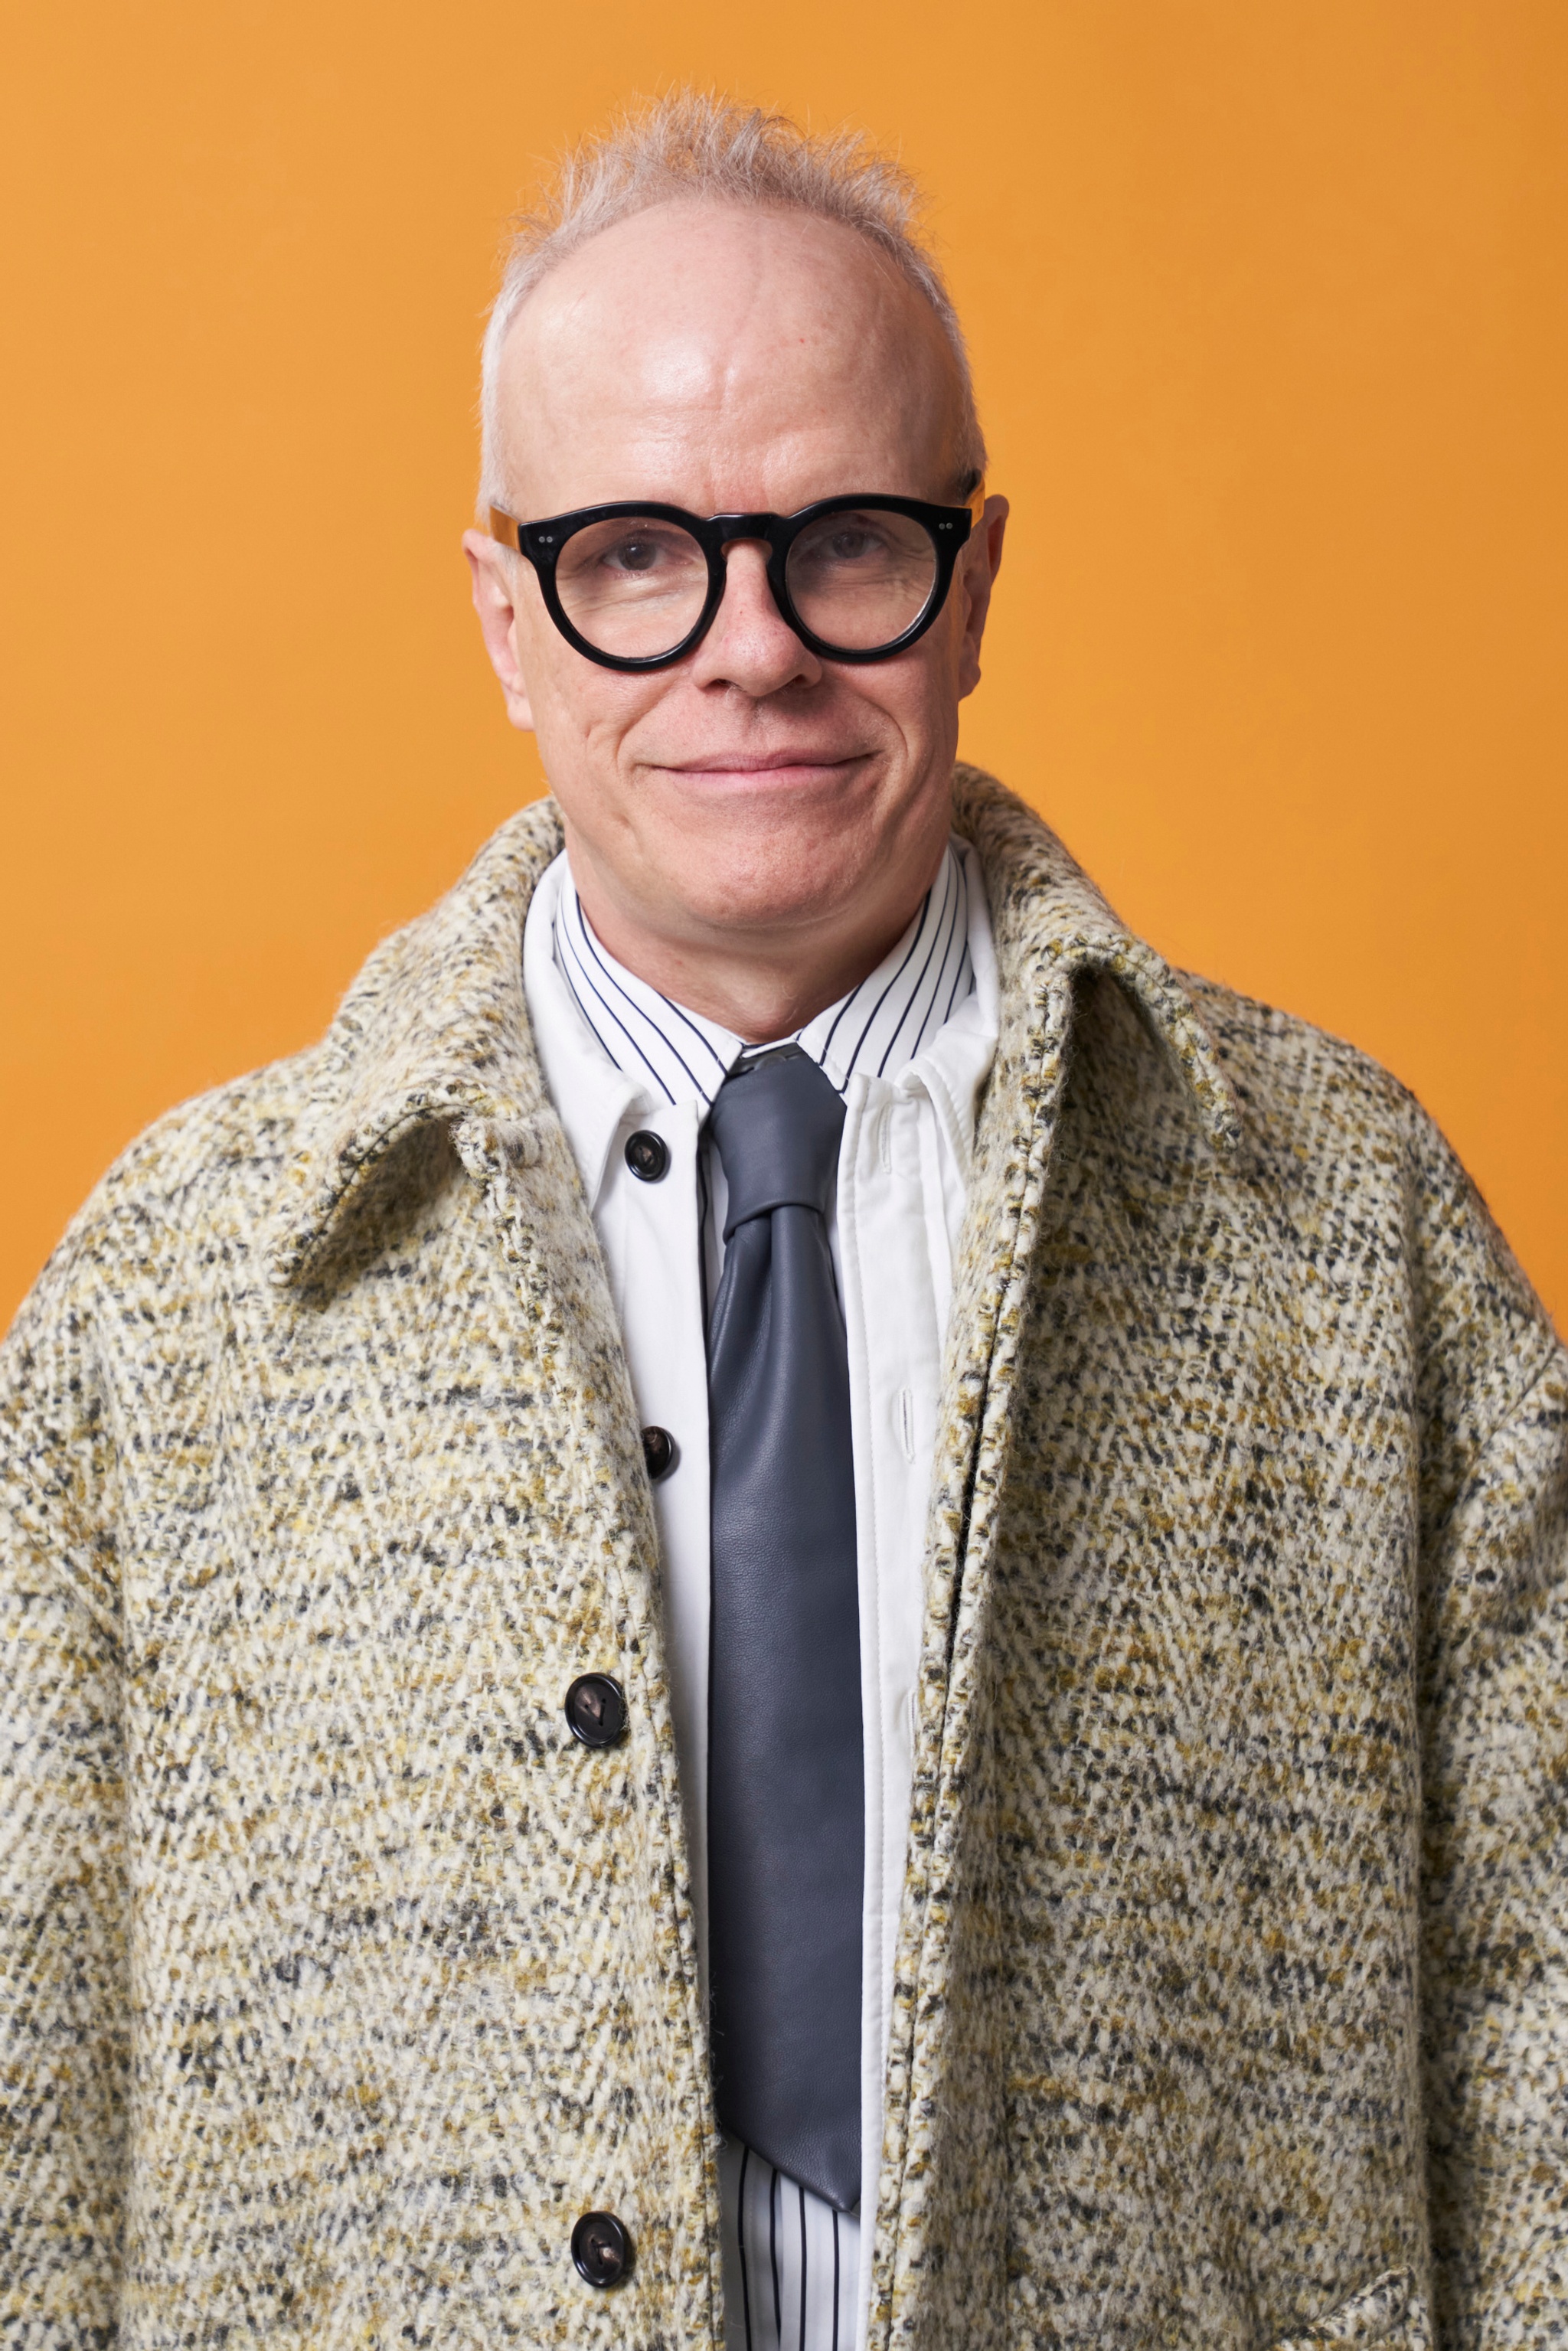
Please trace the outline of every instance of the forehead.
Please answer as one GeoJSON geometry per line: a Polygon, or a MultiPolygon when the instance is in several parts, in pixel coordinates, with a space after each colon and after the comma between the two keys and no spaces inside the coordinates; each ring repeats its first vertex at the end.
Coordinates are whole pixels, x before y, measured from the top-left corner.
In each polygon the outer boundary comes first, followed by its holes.
{"type": "Polygon", "coordinates": [[[947,489],[960,395],[956,364],[934,312],[892,262],[856,232],[804,215],[680,201],[649,209],[593,238],[546,277],[520,311],[504,350],[498,388],[503,447],[513,493],[535,514],[609,498],[646,496],[693,505],[788,507],[848,487],[937,495],[947,489]]]}

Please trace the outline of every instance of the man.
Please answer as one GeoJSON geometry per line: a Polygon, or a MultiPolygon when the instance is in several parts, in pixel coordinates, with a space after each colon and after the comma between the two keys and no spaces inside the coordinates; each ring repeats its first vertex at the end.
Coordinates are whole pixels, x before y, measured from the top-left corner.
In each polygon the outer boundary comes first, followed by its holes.
{"type": "Polygon", "coordinates": [[[674,99],[586,154],[514,258],[486,344],[485,529],[467,538],[476,607],[514,722],[537,730],[553,796],[508,823],[443,904],[374,955],[319,1049],[177,1112],[136,1145],[76,1220],[5,1352],[5,2315],[18,2344],[1061,2346],[1543,2345],[1568,2335],[1563,2208],[1564,1362],[1552,1329],[1460,1170],[1410,1098],[1347,1047],[1160,963],[1020,801],[953,760],[1002,545],[956,324],[888,166],[705,101],[674,99]]]}

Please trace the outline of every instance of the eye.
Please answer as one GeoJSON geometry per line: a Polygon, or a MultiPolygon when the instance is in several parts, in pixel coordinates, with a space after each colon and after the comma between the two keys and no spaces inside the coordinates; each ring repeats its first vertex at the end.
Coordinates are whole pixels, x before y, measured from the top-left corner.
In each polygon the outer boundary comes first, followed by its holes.
{"type": "Polygon", "coordinates": [[[881,544],[878,535],[863,525],[849,524],[835,531],[828,541],[824,551],[834,561],[853,561],[876,549],[881,544]]]}
{"type": "Polygon", "coordinates": [[[659,560],[663,551],[655,542],[647,538],[628,538],[608,551],[601,559],[610,568],[634,574],[645,573],[653,569],[659,560]]]}

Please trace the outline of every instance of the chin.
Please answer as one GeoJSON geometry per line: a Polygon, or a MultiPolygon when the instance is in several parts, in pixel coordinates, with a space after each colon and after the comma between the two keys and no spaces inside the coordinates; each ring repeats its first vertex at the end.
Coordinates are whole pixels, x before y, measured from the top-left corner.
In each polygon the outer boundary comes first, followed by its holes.
{"type": "Polygon", "coordinates": [[[705,925],[725,930],[768,928],[829,919],[872,887],[892,843],[878,857],[876,838],[864,824],[795,822],[701,834],[685,829],[669,842],[677,854],[659,858],[665,891],[705,925]]]}
{"type": "Polygon", "coordinates": [[[695,933],[737,935],[809,927],[831,920],[864,883],[854,869],[846,872],[841,862],[827,871],[796,862],[786,871],[759,872],[751,865],[731,873],[720,859],[699,873],[689,870],[664,876],[666,899],[695,933]]]}

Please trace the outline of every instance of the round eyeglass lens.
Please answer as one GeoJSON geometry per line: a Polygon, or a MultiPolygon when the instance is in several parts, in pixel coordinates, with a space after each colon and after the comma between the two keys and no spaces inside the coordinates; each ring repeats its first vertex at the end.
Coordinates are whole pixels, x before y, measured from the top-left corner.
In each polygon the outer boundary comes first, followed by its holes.
{"type": "Polygon", "coordinates": [[[596,650],[624,658],[652,658],[674,651],[698,622],[708,593],[708,566],[702,546],[680,526],[655,517],[623,517],[594,523],[575,533],[562,548],[555,570],[556,588],[564,612],[582,638],[596,650]]]}
{"type": "Polygon", "coordinates": [[[936,584],[937,562],[934,541],[923,524],[896,511],[869,506],[821,517],[800,531],[789,549],[785,574],[789,599],[804,625],[823,643],[851,652],[869,652],[894,643],[914,626],[926,610],[936,584]]]}

